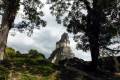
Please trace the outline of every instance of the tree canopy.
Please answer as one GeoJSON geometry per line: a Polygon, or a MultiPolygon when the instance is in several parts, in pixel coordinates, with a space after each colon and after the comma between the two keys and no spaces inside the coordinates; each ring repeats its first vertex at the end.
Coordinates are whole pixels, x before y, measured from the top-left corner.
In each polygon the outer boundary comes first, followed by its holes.
{"type": "MultiPolygon", "coordinates": [[[[65,27],[66,25],[68,33],[69,32],[72,32],[78,35],[75,35],[75,41],[79,42],[80,38],[81,39],[81,43],[77,46],[85,51],[88,50],[89,44],[88,45],[88,40],[87,35],[86,37],[88,31],[87,30],[87,21],[88,23],[87,19],[89,7],[92,11],[93,9],[93,0],[88,0],[90,1],[84,0],[51,0],[52,4],[51,8],[49,9],[51,9],[51,13],[56,16],[56,19],[58,23],[64,22],[63,23],[65,27]],[[79,35],[80,32],[85,33],[79,35]],[[61,16],[65,16],[64,18],[61,16]]],[[[120,20],[119,22],[120,18],[119,17],[120,13],[119,8],[120,10],[120,4],[119,6],[120,2],[117,0],[105,0],[107,1],[101,0],[97,0],[97,7],[98,5],[97,9],[100,10],[101,8],[101,13],[97,16],[102,16],[98,19],[102,19],[99,21],[101,22],[100,33],[100,41],[99,39],[101,47],[103,46],[112,44],[111,39],[112,38],[114,38],[120,34],[120,30],[119,26],[120,24],[120,20]]],[[[118,43],[117,41],[113,43],[118,43]]]]}
{"type": "Polygon", "coordinates": [[[51,9],[51,13],[56,16],[56,21],[59,23],[63,22],[64,26],[66,26],[68,32],[71,32],[75,34],[74,40],[78,42],[77,48],[79,48],[83,50],[84,51],[90,50],[91,52],[92,59],[96,64],[99,55],[99,51],[102,50],[102,51],[107,50],[112,50],[108,48],[108,45],[114,44],[120,42],[112,39],[114,38],[114,39],[119,36],[120,32],[120,5],[120,1],[116,0],[51,0],[51,3],[52,5],[50,9],[51,9]],[[82,35],[79,33],[83,33],[82,35]]]}
{"type": "Polygon", "coordinates": [[[12,19],[11,17],[11,20],[8,20],[12,22],[11,28],[16,28],[20,31],[22,32],[23,31],[27,30],[32,33],[32,30],[35,28],[40,28],[41,25],[44,26],[46,25],[46,21],[44,21],[41,17],[45,16],[44,15],[43,11],[40,9],[45,5],[39,0],[22,0],[24,1],[20,0],[2,0],[0,3],[0,12],[1,16],[4,16],[6,14],[12,15],[10,16],[13,17],[12,19]],[[20,23],[16,24],[14,24],[14,20],[12,20],[14,17],[14,19],[16,18],[17,14],[17,13],[20,9],[20,6],[23,6],[23,13],[22,15],[24,16],[21,16],[22,20],[20,23]]]}
{"type": "Polygon", "coordinates": [[[2,16],[0,28],[0,37],[1,35],[0,42],[0,60],[3,60],[4,53],[7,42],[8,34],[11,28],[14,28],[20,31],[21,32],[26,31],[28,32],[28,36],[29,36],[33,33],[33,29],[35,28],[39,29],[41,25],[44,26],[46,25],[46,20],[45,22],[42,18],[43,15],[44,17],[43,11],[40,9],[43,7],[43,3],[39,0],[1,0],[0,3],[0,15],[2,16]],[[21,6],[23,6],[23,13],[24,17],[21,18],[23,19],[20,23],[16,24],[14,23],[17,16],[18,12],[19,11],[21,6]]]}

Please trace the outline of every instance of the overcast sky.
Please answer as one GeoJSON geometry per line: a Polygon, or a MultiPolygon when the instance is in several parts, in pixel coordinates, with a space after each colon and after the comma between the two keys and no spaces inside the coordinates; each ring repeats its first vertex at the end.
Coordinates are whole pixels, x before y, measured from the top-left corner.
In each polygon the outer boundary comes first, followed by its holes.
{"type": "MultiPolygon", "coordinates": [[[[55,16],[52,16],[50,13],[49,6],[51,5],[45,5],[43,9],[44,11],[45,17],[44,15],[44,20],[48,21],[47,22],[47,26],[44,28],[40,28],[40,30],[34,30],[34,32],[31,37],[29,37],[24,33],[22,33],[16,32],[16,35],[15,36],[11,36],[11,34],[15,33],[13,32],[15,31],[11,30],[8,37],[8,41],[7,45],[10,47],[16,48],[15,49],[20,51],[24,53],[25,53],[29,50],[32,49],[36,49],[40,52],[44,53],[46,57],[49,57],[52,52],[55,48],[56,46],[56,42],[60,40],[61,36],[65,31],[66,33],[66,28],[62,26],[64,25],[60,24],[62,25],[58,24],[57,23],[55,20],[55,16]]],[[[76,44],[73,40],[73,35],[71,34],[69,34],[71,48],[76,57],[81,58],[85,60],[91,60],[91,58],[89,52],[86,53],[81,51],[82,50],[77,50],[75,49],[76,45],[76,44]]],[[[22,10],[21,9],[18,13],[18,15],[15,21],[15,23],[19,23],[17,22],[21,21],[21,17],[20,15],[22,14],[22,10]]]]}

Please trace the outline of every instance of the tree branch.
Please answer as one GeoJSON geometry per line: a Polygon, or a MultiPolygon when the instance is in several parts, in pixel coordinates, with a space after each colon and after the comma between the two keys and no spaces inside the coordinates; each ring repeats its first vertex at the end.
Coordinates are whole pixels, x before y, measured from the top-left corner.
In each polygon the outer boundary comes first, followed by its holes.
{"type": "Polygon", "coordinates": [[[109,48],[104,46],[103,49],[104,47],[107,51],[108,50],[112,52],[116,52],[119,53],[120,51],[120,50],[116,50],[112,49],[109,48]]]}

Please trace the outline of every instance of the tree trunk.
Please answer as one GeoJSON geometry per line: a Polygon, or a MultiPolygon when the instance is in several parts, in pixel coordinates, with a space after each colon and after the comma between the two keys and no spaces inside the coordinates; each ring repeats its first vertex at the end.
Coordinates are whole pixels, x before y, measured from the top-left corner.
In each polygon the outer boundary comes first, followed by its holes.
{"type": "Polygon", "coordinates": [[[9,31],[13,26],[13,25],[17,11],[17,7],[13,6],[17,3],[13,0],[12,2],[8,2],[8,4],[7,8],[4,9],[4,14],[2,16],[2,20],[0,28],[0,60],[3,60],[4,59],[4,55],[7,42],[8,35],[9,31]]]}
{"type": "Polygon", "coordinates": [[[9,21],[8,17],[9,19],[9,17],[7,13],[4,13],[3,17],[2,15],[2,22],[0,30],[0,60],[3,60],[4,56],[5,48],[7,43],[7,39],[10,28],[9,21]]]}
{"type": "Polygon", "coordinates": [[[2,30],[1,28],[0,35],[0,60],[3,60],[4,56],[5,48],[7,43],[7,39],[9,31],[9,27],[5,26],[3,27],[6,27],[2,30]]]}
{"type": "Polygon", "coordinates": [[[88,11],[87,23],[88,21],[87,26],[87,32],[86,32],[89,39],[90,49],[92,61],[92,65],[91,63],[92,67],[92,69],[96,69],[98,65],[99,50],[99,41],[100,27],[101,27],[100,22],[100,17],[101,19],[100,14],[101,16],[100,12],[101,14],[100,9],[98,12],[97,8],[94,8],[88,11]]]}
{"type": "Polygon", "coordinates": [[[99,50],[99,45],[97,36],[92,35],[95,37],[89,37],[90,47],[91,54],[92,60],[92,67],[93,69],[97,68],[98,64],[99,50]]]}
{"type": "Polygon", "coordinates": [[[99,26],[100,28],[99,22],[96,21],[98,20],[94,21],[93,19],[93,24],[91,28],[92,29],[89,35],[90,35],[89,38],[90,48],[92,60],[92,65],[93,69],[97,68],[98,64],[99,50],[99,26]]]}
{"type": "Polygon", "coordinates": [[[101,17],[102,13],[101,15],[102,11],[97,4],[98,2],[98,0],[93,0],[93,8],[88,8],[87,23],[87,28],[86,33],[88,37],[90,46],[91,58],[92,58],[92,62],[91,66],[92,64],[92,69],[96,69],[98,65],[99,50],[99,45],[100,47],[99,42],[99,38],[101,23],[100,25],[101,21],[101,17]]]}
{"type": "Polygon", "coordinates": [[[98,34],[99,30],[99,29],[96,28],[100,26],[94,27],[97,25],[91,25],[89,22],[88,24],[87,35],[89,39],[90,49],[91,54],[92,62],[91,66],[93,67],[90,67],[94,69],[97,68],[98,63],[99,51],[99,32],[98,34]]]}

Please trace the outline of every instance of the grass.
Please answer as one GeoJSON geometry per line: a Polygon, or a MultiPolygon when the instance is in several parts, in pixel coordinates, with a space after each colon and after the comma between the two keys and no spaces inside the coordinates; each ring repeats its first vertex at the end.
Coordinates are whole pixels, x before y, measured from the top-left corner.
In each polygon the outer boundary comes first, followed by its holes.
{"type": "Polygon", "coordinates": [[[9,80],[7,79],[14,80],[9,78],[13,78],[15,77],[20,79],[16,79],[19,80],[58,80],[56,76],[58,75],[55,73],[57,69],[57,67],[53,64],[48,61],[44,56],[43,54],[36,52],[38,51],[32,50],[30,53],[26,54],[22,54],[18,53],[20,54],[14,53],[16,52],[12,49],[9,49],[7,55],[7,56],[2,62],[0,66],[0,80],[9,80]],[[31,53],[33,52],[34,54],[31,53]],[[12,50],[14,51],[11,51],[12,50]],[[12,77],[11,76],[12,74],[12,77]]]}

